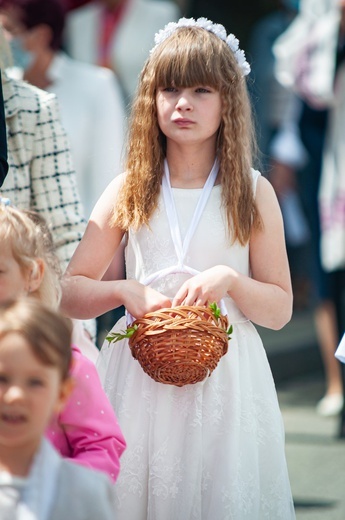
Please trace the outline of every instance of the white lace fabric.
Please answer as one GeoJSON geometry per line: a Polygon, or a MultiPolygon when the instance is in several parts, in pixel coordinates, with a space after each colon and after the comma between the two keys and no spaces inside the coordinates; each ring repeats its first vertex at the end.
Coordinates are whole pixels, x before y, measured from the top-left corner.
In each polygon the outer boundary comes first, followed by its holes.
{"type": "MultiPolygon", "coordinates": [[[[204,382],[180,388],[155,382],[146,374],[132,356],[126,339],[110,346],[105,341],[97,363],[105,389],[115,409],[127,443],[127,448],[121,460],[121,469],[116,488],[117,520],[291,520],[295,518],[284,451],[284,430],[273,379],[262,342],[255,328],[228,297],[224,299],[229,321],[235,326],[228,351],[210,377],[204,382]]],[[[221,186],[214,186],[190,243],[185,259],[186,264],[199,272],[218,264],[229,265],[243,274],[249,274],[249,246],[229,245],[225,216],[221,210],[221,186]]],[[[176,256],[162,195],[159,206],[151,220],[149,228],[143,227],[136,233],[130,232],[126,254],[127,276],[142,281],[160,269],[176,264],[176,256]]],[[[182,239],[183,241],[201,192],[197,189],[172,189],[182,239]]],[[[185,273],[175,273],[154,282],[153,287],[172,298],[183,280],[190,275],[185,273]]],[[[118,331],[127,327],[123,317],[112,329],[118,331]]],[[[253,183],[259,175],[253,171],[253,183]]]]}

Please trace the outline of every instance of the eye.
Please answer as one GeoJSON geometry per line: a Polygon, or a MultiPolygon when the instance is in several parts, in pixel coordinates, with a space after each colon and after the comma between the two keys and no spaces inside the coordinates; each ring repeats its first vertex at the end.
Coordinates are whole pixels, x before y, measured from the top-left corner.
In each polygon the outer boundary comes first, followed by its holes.
{"type": "Polygon", "coordinates": [[[206,87],[198,87],[196,90],[196,92],[201,93],[210,93],[211,91],[212,90],[206,87]]]}
{"type": "Polygon", "coordinates": [[[31,387],[41,387],[45,386],[45,385],[44,381],[38,378],[31,378],[30,380],[29,378],[28,385],[31,387]]]}
{"type": "Polygon", "coordinates": [[[8,376],[7,376],[4,374],[0,374],[0,384],[4,384],[8,383],[8,376]]]}
{"type": "Polygon", "coordinates": [[[166,92],[170,93],[175,92],[178,90],[174,87],[170,86],[171,87],[165,87],[161,89],[163,90],[161,91],[166,92]]]}

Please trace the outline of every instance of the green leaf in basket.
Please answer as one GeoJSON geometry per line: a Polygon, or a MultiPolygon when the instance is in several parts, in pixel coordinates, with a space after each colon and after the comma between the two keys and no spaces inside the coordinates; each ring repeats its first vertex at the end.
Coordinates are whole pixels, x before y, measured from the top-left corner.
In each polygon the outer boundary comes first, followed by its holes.
{"type": "Polygon", "coordinates": [[[125,330],[118,333],[114,332],[112,332],[104,339],[110,343],[115,343],[123,339],[129,338],[135,333],[138,328],[138,325],[134,324],[133,327],[129,327],[125,330]]]}
{"type": "MultiPolygon", "coordinates": [[[[209,304],[209,308],[210,308],[213,314],[216,319],[219,319],[221,315],[221,310],[218,306],[216,302],[212,302],[214,303],[209,304]]],[[[228,337],[229,341],[231,339],[231,335],[233,332],[233,327],[231,324],[226,331],[226,333],[228,337]]]]}
{"type": "Polygon", "coordinates": [[[234,326],[230,325],[226,332],[229,340],[231,339],[231,335],[233,332],[233,327],[234,326]]]}
{"type": "Polygon", "coordinates": [[[210,308],[213,314],[216,319],[219,319],[221,315],[221,311],[216,302],[214,302],[209,304],[209,308],[210,308]]]}

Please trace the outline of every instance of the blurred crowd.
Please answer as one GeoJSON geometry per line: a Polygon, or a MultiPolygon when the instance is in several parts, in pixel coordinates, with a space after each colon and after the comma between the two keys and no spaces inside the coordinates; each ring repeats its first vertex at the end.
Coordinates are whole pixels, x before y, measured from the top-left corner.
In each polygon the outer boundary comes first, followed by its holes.
{"type": "MultiPolygon", "coordinates": [[[[325,416],[339,414],[343,409],[343,379],[340,365],[333,355],[344,331],[344,269],[345,265],[344,176],[344,94],[343,79],[345,67],[344,39],[344,2],[337,0],[303,1],[282,0],[279,9],[260,21],[254,28],[251,41],[254,75],[252,97],[257,118],[261,150],[263,154],[263,170],[275,188],[282,209],[293,278],[296,308],[311,306],[314,311],[316,330],[325,370],[326,386],[325,395],[317,406],[318,413],[325,416]]],[[[341,419],[340,435],[344,436],[344,418],[341,419]]]]}
{"type": "MultiPolygon", "coordinates": [[[[37,212],[49,224],[62,270],[66,267],[83,233],[94,206],[108,184],[122,171],[126,153],[127,123],[140,72],[152,46],[154,34],[167,23],[178,19],[182,15],[211,17],[227,27],[230,9],[221,10],[225,2],[205,3],[187,0],[0,0],[0,66],[1,70],[0,127],[0,194],[3,201],[10,199],[17,209],[37,212]]],[[[325,394],[317,405],[317,412],[323,416],[340,415],[339,436],[345,438],[344,371],[334,354],[345,328],[345,0],[277,0],[270,11],[251,25],[247,36],[246,51],[252,70],[248,86],[256,123],[259,152],[256,165],[274,186],[282,211],[295,297],[295,312],[312,309],[325,375],[325,394]]],[[[120,309],[95,320],[75,321],[73,334],[93,362],[103,334],[124,310],[120,309]]],[[[122,257],[122,272],[111,265],[103,279],[122,277],[124,272],[123,247],[116,254],[122,257]]],[[[232,25],[231,30],[242,32],[232,25]]],[[[125,448],[123,440],[119,452],[125,448]]]]}

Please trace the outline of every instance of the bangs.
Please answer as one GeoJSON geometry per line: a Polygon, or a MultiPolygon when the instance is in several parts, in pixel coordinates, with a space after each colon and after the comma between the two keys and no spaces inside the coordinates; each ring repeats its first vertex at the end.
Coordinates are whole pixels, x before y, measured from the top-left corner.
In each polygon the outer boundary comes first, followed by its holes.
{"type": "Polygon", "coordinates": [[[159,46],[152,62],[155,69],[155,87],[159,88],[171,86],[186,88],[203,85],[212,87],[219,91],[224,83],[224,77],[229,71],[229,77],[233,76],[233,67],[229,65],[229,53],[226,44],[214,35],[202,29],[194,28],[181,28],[159,46]]]}

